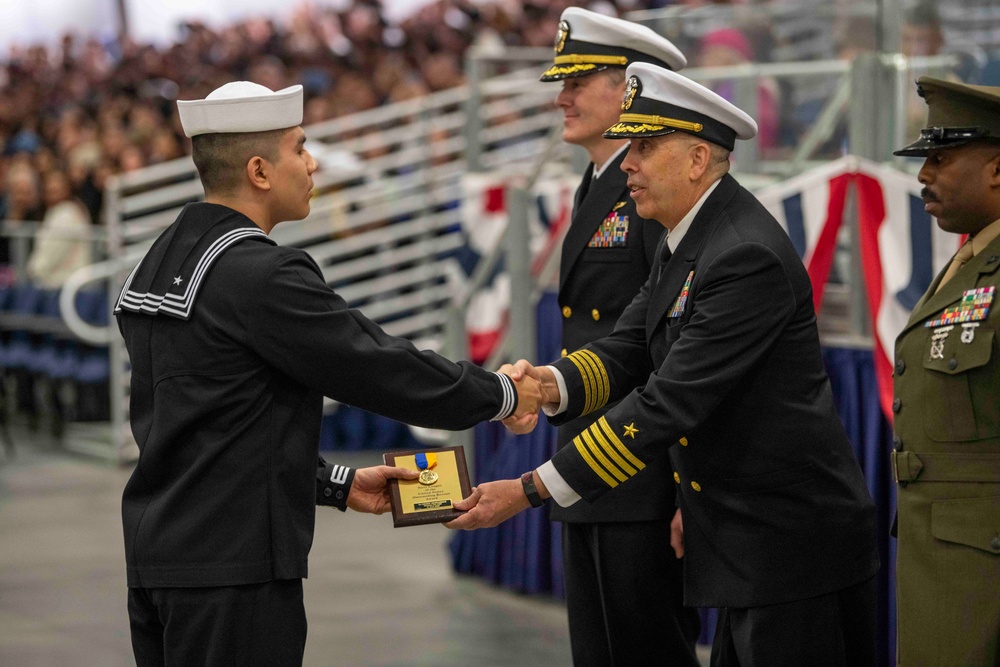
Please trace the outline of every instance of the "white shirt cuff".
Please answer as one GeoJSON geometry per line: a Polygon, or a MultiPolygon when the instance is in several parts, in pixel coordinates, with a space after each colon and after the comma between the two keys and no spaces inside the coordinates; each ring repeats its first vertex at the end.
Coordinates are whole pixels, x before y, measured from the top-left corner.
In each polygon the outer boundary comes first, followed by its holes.
{"type": "Polygon", "coordinates": [[[554,410],[544,405],[542,409],[544,414],[551,417],[566,411],[568,404],[568,395],[565,380],[560,371],[555,366],[547,366],[553,373],[560,395],[560,402],[558,407],[554,410]]]}
{"type": "Polygon", "coordinates": [[[535,471],[542,482],[552,497],[559,506],[563,507],[567,507],[581,500],[581,496],[574,491],[565,481],[555,468],[551,460],[544,463],[539,467],[535,471]]]}

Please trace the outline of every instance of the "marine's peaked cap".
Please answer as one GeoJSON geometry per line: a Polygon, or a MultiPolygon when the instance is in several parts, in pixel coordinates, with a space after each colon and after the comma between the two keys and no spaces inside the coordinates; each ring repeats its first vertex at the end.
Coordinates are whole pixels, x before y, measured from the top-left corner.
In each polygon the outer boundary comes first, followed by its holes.
{"type": "Polygon", "coordinates": [[[927,125],[917,140],[894,153],[902,156],[925,157],[930,149],[950,148],[961,146],[976,140],[1000,141],[1000,87],[971,85],[923,76],[917,80],[918,91],[928,105],[927,125]]]}

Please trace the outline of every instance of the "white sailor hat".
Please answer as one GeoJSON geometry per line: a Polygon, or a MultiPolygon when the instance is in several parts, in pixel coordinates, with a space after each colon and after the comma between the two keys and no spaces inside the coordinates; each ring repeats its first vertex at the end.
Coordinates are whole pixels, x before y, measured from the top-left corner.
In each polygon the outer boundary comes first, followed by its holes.
{"type": "Polygon", "coordinates": [[[210,133],[248,133],[284,129],[300,125],[303,117],[303,86],[296,85],[274,92],[264,86],[246,81],[236,81],[224,85],[213,91],[203,100],[177,101],[178,110],[183,130],[187,138],[210,133]]]}
{"type": "Polygon", "coordinates": [[[686,58],[674,44],[645,26],[575,7],[563,10],[556,39],[554,64],[540,76],[540,80],[545,82],[590,74],[614,66],[624,67],[634,62],[647,62],[674,70],[682,69],[687,63],[686,58]]]}
{"type": "Polygon", "coordinates": [[[627,82],[618,122],[604,133],[605,138],[632,138],[663,135],[678,131],[686,132],[733,151],[736,139],[749,139],[757,135],[757,124],[750,116],[711,90],[673,71],[644,63],[636,63],[626,69],[627,82]]]}

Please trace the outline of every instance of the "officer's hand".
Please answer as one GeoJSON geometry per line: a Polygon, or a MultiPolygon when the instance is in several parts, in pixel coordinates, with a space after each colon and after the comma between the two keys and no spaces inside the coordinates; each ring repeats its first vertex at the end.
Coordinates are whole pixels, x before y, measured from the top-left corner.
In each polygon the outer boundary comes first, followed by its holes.
{"type": "Polygon", "coordinates": [[[347,506],[355,511],[376,514],[381,514],[390,510],[390,496],[387,481],[392,478],[413,480],[419,476],[419,472],[403,468],[381,465],[356,469],[355,474],[347,500],[347,506]]]}
{"type": "Polygon", "coordinates": [[[468,510],[462,516],[444,524],[447,528],[469,530],[495,526],[531,506],[523,490],[520,479],[488,482],[476,486],[469,497],[455,503],[454,508],[460,510],[468,510]]]}
{"type": "Polygon", "coordinates": [[[681,559],[684,554],[683,529],[681,510],[678,508],[671,522],[670,529],[670,543],[675,553],[676,558],[681,559]]]}
{"type": "Polygon", "coordinates": [[[541,407],[546,401],[546,397],[542,389],[536,373],[526,372],[524,367],[531,369],[529,362],[518,362],[522,367],[505,364],[497,371],[512,377],[518,396],[518,403],[514,414],[503,420],[504,425],[515,434],[523,434],[532,431],[537,424],[538,416],[541,407]]]}

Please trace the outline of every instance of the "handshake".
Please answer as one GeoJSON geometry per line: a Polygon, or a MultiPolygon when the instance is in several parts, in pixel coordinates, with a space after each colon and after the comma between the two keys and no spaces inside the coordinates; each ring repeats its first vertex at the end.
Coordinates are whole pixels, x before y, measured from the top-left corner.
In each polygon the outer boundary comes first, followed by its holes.
{"type": "Polygon", "coordinates": [[[497,372],[508,375],[514,382],[518,396],[518,403],[514,414],[503,420],[504,425],[514,434],[525,434],[531,432],[537,424],[539,411],[543,408],[548,408],[553,411],[560,405],[561,399],[559,388],[552,369],[546,366],[536,367],[526,360],[522,359],[513,364],[504,364],[497,372]]]}

